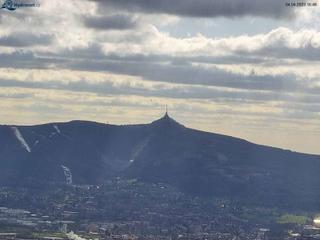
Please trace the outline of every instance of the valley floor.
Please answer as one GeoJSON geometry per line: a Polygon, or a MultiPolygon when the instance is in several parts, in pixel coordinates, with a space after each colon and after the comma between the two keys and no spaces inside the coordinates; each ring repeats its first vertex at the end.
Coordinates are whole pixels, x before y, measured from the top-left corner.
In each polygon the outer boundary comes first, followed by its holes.
{"type": "Polygon", "coordinates": [[[245,206],[233,200],[218,198],[202,199],[184,194],[171,187],[164,184],[148,184],[133,180],[127,180],[115,179],[102,186],[90,186],[86,185],[76,186],[57,186],[46,189],[48,190],[4,187],[0,188],[0,240],[27,239],[51,239],[58,240],[62,239],[81,240],[80,236],[87,239],[229,239],[317,239],[320,229],[314,224],[315,213],[298,211],[294,212],[274,208],[245,206]]]}

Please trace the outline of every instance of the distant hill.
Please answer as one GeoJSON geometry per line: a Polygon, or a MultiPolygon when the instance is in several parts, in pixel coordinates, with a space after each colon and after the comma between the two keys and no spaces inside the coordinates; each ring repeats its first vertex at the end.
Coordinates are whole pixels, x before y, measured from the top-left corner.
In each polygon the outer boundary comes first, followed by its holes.
{"type": "Polygon", "coordinates": [[[187,193],[203,197],[217,196],[231,198],[251,204],[310,208],[319,207],[320,191],[320,156],[298,153],[271,147],[257,145],[241,139],[187,128],[175,121],[167,115],[150,124],[117,126],[85,121],[75,121],[64,123],[55,123],[33,126],[0,126],[0,185],[21,186],[34,186],[52,183],[79,184],[102,184],[107,180],[115,177],[134,178],[146,182],[166,183],[187,193]]]}

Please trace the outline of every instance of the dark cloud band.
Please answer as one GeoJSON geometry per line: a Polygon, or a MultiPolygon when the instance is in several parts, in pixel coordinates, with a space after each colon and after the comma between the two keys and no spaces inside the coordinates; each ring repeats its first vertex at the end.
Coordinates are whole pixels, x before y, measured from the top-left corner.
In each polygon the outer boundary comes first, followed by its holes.
{"type": "Polygon", "coordinates": [[[201,17],[205,18],[220,17],[238,17],[250,15],[253,16],[257,16],[277,18],[288,18],[293,15],[293,9],[286,7],[284,0],[258,0],[254,1],[250,0],[180,0],[171,1],[173,0],[159,0],[155,1],[145,0],[92,0],[97,2],[100,7],[109,8],[111,7],[132,12],[140,12],[153,14],[156,13],[167,14],[190,17],[201,17]]]}
{"type": "Polygon", "coordinates": [[[136,20],[131,16],[123,15],[117,14],[119,15],[103,16],[85,17],[84,19],[84,23],[87,27],[102,30],[123,30],[136,28],[138,24],[136,20]]]}
{"type": "Polygon", "coordinates": [[[16,33],[6,36],[0,37],[0,46],[15,47],[27,47],[41,45],[49,45],[53,40],[53,36],[45,34],[40,34],[38,35],[26,32],[19,32],[21,33],[16,33]]]}

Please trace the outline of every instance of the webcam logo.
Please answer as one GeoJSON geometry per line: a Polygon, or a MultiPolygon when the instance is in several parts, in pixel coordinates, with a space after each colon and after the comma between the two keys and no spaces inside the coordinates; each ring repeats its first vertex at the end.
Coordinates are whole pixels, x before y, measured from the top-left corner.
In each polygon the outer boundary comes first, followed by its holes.
{"type": "Polygon", "coordinates": [[[17,2],[14,0],[5,0],[3,4],[2,5],[1,9],[6,9],[10,11],[13,11],[17,9],[17,8],[28,7],[40,7],[40,4],[36,3],[37,2],[29,3],[17,2]]]}
{"type": "Polygon", "coordinates": [[[5,0],[5,1],[2,6],[1,8],[3,9],[7,9],[11,11],[17,10],[16,9],[16,8],[13,1],[11,0],[5,0]]]}

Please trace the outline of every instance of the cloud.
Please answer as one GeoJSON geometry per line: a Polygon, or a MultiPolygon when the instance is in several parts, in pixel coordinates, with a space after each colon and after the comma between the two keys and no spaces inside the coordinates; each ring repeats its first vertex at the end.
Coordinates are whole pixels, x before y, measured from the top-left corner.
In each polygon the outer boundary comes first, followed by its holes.
{"type": "Polygon", "coordinates": [[[22,99],[29,98],[34,96],[33,94],[25,93],[4,93],[0,92],[0,98],[7,99],[22,99]]]}
{"type": "MultiPolygon", "coordinates": [[[[181,85],[181,88],[164,88],[161,93],[148,88],[134,88],[130,87],[116,88],[107,81],[101,86],[97,87],[86,82],[76,81],[67,85],[61,85],[59,89],[65,88],[71,91],[88,91],[97,92],[102,91],[103,94],[128,94],[170,97],[191,98],[212,98],[212,95],[234,99],[233,93],[237,97],[250,100],[270,100],[270,96],[277,100],[281,94],[294,93],[319,94],[319,74],[311,73],[317,71],[303,66],[309,63],[304,61],[315,61],[314,66],[317,67],[317,54],[309,55],[305,52],[317,52],[319,34],[315,31],[308,30],[300,31],[294,31],[284,28],[279,28],[264,34],[215,39],[198,36],[190,38],[179,39],[154,31],[152,36],[145,36],[154,41],[138,42],[141,49],[138,54],[130,51],[128,46],[135,44],[126,42],[108,42],[106,46],[104,43],[94,42],[84,47],[62,48],[58,51],[47,52],[31,49],[27,51],[20,50],[9,53],[0,54],[0,62],[1,68],[48,69],[66,69],[93,73],[109,73],[115,76],[123,75],[135,77],[143,82],[158,84],[164,84],[181,85]],[[213,87],[231,89],[232,94],[220,95],[211,89],[204,91],[206,87],[213,87]],[[294,65],[289,61],[286,63],[279,61],[280,58],[293,58],[302,60],[294,65]],[[268,91],[274,93],[265,98],[262,93],[258,96],[255,91],[268,91]],[[248,94],[240,94],[233,90],[253,91],[252,95],[248,94]],[[216,55],[216,49],[222,49],[224,54],[216,55]],[[292,64],[286,70],[280,64],[292,64]],[[118,44],[128,51],[119,51],[118,44]],[[196,87],[201,87],[201,91],[195,91],[196,87]]],[[[36,86],[53,88],[55,84],[49,81],[47,86],[36,86]]],[[[34,87],[32,84],[24,87],[34,87]]]]}
{"type": "Polygon", "coordinates": [[[87,92],[109,96],[121,95],[126,96],[131,95],[149,97],[158,97],[176,99],[209,99],[224,102],[237,102],[237,103],[249,101],[257,103],[262,102],[282,101],[287,102],[298,102],[308,104],[317,104],[320,100],[319,94],[310,95],[302,90],[299,94],[282,91],[243,90],[206,86],[182,84],[162,83],[142,81],[143,80],[134,80],[126,81],[125,79],[121,80],[121,78],[93,81],[87,76],[90,79],[78,79],[66,81],[63,79],[60,80],[54,79],[42,81],[29,79],[30,74],[27,74],[26,76],[18,80],[5,78],[0,79],[0,86],[4,88],[40,89],[67,90],[73,92],[87,92]]]}
{"type": "Polygon", "coordinates": [[[86,27],[92,28],[100,30],[122,30],[133,29],[137,27],[138,25],[137,19],[132,16],[128,15],[118,14],[114,14],[116,15],[102,16],[96,16],[84,17],[84,22],[86,27]]]}
{"type": "Polygon", "coordinates": [[[246,35],[242,35],[234,37],[214,38],[209,38],[200,34],[195,36],[184,38],[177,38],[165,33],[152,26],[148,26],[143,28],[132,31],[128,31],[104,34],[97,39],[96,46],[99,46],[103,52],[109,55],[144,56],[156,56],[163,59],[169,57],[174,58],[178,61],[192,58],[199,62],[239,63],[260,63],[282,59],[297,59],[311,61],[318,61],[320,48],[320,33],[315,30],[300,30],[296,31],[282,27],[274,29],[269,32],[250,36],[246,35]]]}
{"type": "MultiPolygon", "coordinates": [[[[55,62],[56,62],[60,61],[57,59],[53,59],[36,56],[32,51],[16,50],[15,51],[8,53],[0,53],[0,67],[3,68],[12,68],[21,69],[26,68],[30,69],[34,68],[38,69],[47,68],[55,62]]],[[[61,64],[63,60],[60,60],[61,64]]]]}
{"type": "MultiPolygon", "coordinates": [[[[237,46],[237,41],[235,41],[234,47],[235,53],[242,54],[246,54],[250,53],[252,57],[253,56],[265,56],[272,57],[277,59],[282,58],[297,59],[301,59],[311,61],[320,61],[320,33],[315,30],[305,29],[297,31],[290,30],[290,29],[281,27],[273,30],[268,33],[263,35],[250,37],[246,37],[242,40],[246,40],[249,47],[247,48],[240,48],[240,45],[237,46]]],[[[240,38],[238,38],[239,42],[240,44],[240,38]]]]}
{"type": "MultiPolygon", "coordinates": [[[[301,76],[292,72],[279,72],[272,70],[259,73],[252,70],[247,73],[244,71],[235,72],[236,66],[230,65],[229,69],[217,67],[216,63],[225,65],[230,63],[234,57],[234,65],[239,64],[240,58],[228,55],[225,59],[222,57],[175,57],[168,55],[130,55],[124,56],[113,54],[109,55],[105,55],[102,48],[96,45],[92,45],[87,48],[77,48],[57,55],[61,57],[55,60],[56,55],[49,55],[48,59],[53,62],[57,68],[61,68],[93,72],[109,72],[115,74],[139,77],[147,81],[164,82],[174,84],[183,84],[222,87],[238,89],[255,90],[281,91],[291,92],[300,91],[310,85],[314,79],[310,79],[305,76],[303,81],[301,76]]],[[[259,63],[258,59],[248,59],[246,61],[250,64],[254,62],[259,63]]]]}
{"type": "Polygon", "coordinates": [[[267,75],[261,76],[252,74],[248,75],[238,74],[221,70],[221,69],[215,67],[207,68],[199,66],[162,64],[146,63],[143,64],[139,63],[123,61],[122,62],[102,61],[100,60],[99,62],[95,61],[89,63],[86,61],[70,62],[66,64],[70,69],[90,71],[103,71],[141,77],[146,80],[179,84],[185,84],[213,86],[244,89],[267,90],[280,91],[284,90],[291,91],[301,87],[294,75],[267,75]]]}
{"type": "Polygon", "coordinates": [[[35,34],[27,32],[16,32],[18,33],[13,33],[9,35],[1,36],[0,39],[0,46],[13,47],[28,47],[42,45],[46,46],[51,44],[53,40],[53,36],[52,35],[44,34],[35,34]]]}
{"type": "Polygon", "coordinates": [[[256,72],[252,70],[248,74],[245,70],[236,71],[236,66],[232,65],[228,68],[222,68],[215,65],[215,58],[208,60],[212,60],[211,64],[201,62],[201,57],[196,58],[190,57],[182,57],[178,58],[167,56],[148,56],[134,55],[130,56],[108,55],[104,55],[101,48],[95,44],[86,48],[76,48],[72,50],[66,50],[65,53],[42,56],[35,55],[29,52],[14,52],[10,54],[2,54],[0,60],[2,67],[37,68],[49,68],[49,66],[59,69],[65,69],[78,70],[92,72],[107,72],[118,75],[125,75],[139,77],[146,81],[163,82],[174,84],[182,84],[221,87],[237,89],[284,92],[296,92],[298,91],[319,92],[316,87],[318,80],[313,77],[302,76],[292,72],[278,72],[270,67],[270,71],[256,72]],[[200,63],[195,63],[191,61],[200,61],[200,63]]]}
{"type": "Polygon", "coordinates": [[[153,14],[165,14],[182,16],[187,17],[213,18],[216,17],[231,17],[254,16],[277,18],[289,18],[293,16],[294,12],[292,8],[285,7],[285,0],[258,0],[254,1],[250,0],[243,0],[239,1],[229,0],[175,0],[174,2],[171,0],[159,0],[155,1],[145,0],[105,0],[101,1],[95,0],[91,0],[97,2],[99,6],[109,10],[112,7],[121,10],[126,10],[132,12],[139,12],[153,14]]]}

